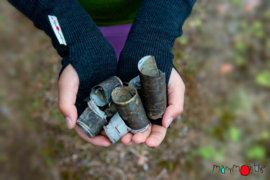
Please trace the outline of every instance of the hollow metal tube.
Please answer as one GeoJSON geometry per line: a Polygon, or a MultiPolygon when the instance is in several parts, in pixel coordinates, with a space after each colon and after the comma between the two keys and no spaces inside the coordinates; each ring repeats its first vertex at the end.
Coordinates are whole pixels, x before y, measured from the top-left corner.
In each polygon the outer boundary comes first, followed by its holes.
{"type": "Polygon", "coordinates": [[[148,119],[144,109],[140,98],[138,93],[136,89],[132,87],[117,87],[112,93],[112,99],[116,106],[119,114],[125,122],[127,126],[131,128],[133,132],[137,133],[138,132],[142,132],[144,131],[146,126],[149,126],[150,122],[148,119]]]}

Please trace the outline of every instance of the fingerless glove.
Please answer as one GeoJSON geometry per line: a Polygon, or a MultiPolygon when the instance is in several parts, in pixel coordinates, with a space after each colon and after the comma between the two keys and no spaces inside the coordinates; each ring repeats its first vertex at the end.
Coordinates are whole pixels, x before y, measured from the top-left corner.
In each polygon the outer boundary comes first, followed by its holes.
{"type": "Polygon", "coordinates": [[[166,77],[167,85],[173,66],[173,60],[174,56],[171,52],[176,38],[182,35],[182,27],[185,21],[189,16],[191,14],[192,8],[196,0],[143,0],[132,26],[125,45],[120,55],[118,66],[118,74],[120,78],[124,81],[128,81],[139,74],[137,66],[138,61],[143,57],[147,55],[153,55],[155,58],[159,69],[166,73],[166,77]]]}
{"type": "MultiPolygon", "coordinates": [[[[176,38],[182,35],[182,27],[185,21],[192,12],[192,8],[196,0],[143,0],[132,26],[125,45],[120,55],[118,66],[117,74],[124,82],[128,82],[139,74],[137,65],[139,60],[146,55],[154,55],[158,68],[162,71],[166,73],[166,82],[167,86],[172,68],[174,68],[173,61],[174,56],[171,52],[176,38]]],[[[159,120],[152,121],[152,123],[161,125],[161,119],[159,120]]]]}

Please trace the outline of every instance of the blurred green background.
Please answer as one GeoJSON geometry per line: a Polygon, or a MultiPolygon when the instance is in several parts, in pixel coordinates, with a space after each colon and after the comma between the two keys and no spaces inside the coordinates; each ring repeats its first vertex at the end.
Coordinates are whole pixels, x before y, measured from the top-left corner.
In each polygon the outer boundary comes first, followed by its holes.
{"type": "Polygon", "coordinates": [[[63,119],[57,108],[57,83],[58,73],[61,67],[60,58],[52,46],[49,38],[41,31],[36,29],[30,21],[4,0],[0,0],[0,117],[1,121],[0,132],[0,179],[20,179],[25,180],[40,179],[69,179],[87,179],[160,180],[205,179],[209,180],[224,179],[270,179],[270,68],[270,1],[264,0],[198,0],[191,16],[184,25],[184,35],[176,40],[173,52],[175,56],[174,61],[186,85],[186,91],[184,112],[181,118],[176,119],[169,130],[163,143],[157,149],[151,149],[143,145],[132,145],[128,146],[118,143],[108,148],[95,147],[79,139],[73,131],[68,130],[63,119]],[[212,172],[213,165],[251,165],[257,163],[265,167],[262,172],[251,172],[249,176],[243,177],[237,170],[231,173],[212,172]]]}

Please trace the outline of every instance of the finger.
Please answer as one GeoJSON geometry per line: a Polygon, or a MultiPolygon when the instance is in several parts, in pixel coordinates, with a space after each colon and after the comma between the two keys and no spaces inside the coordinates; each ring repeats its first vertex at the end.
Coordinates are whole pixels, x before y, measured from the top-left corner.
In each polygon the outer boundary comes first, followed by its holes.
{"type": "Polygon", "coordinates": [[[169,80],[168,87],[168,107],[167,107],[163,116],[163,120],[162,121],[163,127],[168,128],[168,127],[175,118],[182,114],[183,111],[184,101],[185,86],[180,76],[176,71],[175,69],[172,69],[172,72],[169,80]]]}
{"type": "Polygon", "coordinates": [[[122,143],[126,145],[130,145],[132,143],[132,139],[133,135],[132,133],[128,133],[121,138],[122,143]]]}
{"type": "Polygon", "coordinates": [[[108,137],[105,131],[103,129],[100,133],[100,135],[102,135],[108,137]]]}
{"type": "Polygon", "coordinates": [[[111,145],[111,144],[110,140],[106,137],[102,135],[98,135],[92,138],[89,138],[84,132],[80,130],[78,126],[75,126],[75,130],[78,135],[84,140],[90,143],[91,144],[98,146],[102,146],[106,147],[111,145]]]}
{"type": "Polygon", "coordinates": [[[67,125],[69,129],[73,129],[75,127],[77,118],[77,109],[75,105],[77,93],[78,93],[79,83],[79,77],[76,71],[70,63],[64,70],[61,75],[59,80],[58,87],[58,107],[61,113],[64,117],[66,121],[67,125]]]}
{"type": "Polygon", "coordinates": [[[141,133],[136,133],[135,136],[134,134],[132,138],[133,142],[137,143],[135,144],[140,144],[145,142],[146,138],[150,135],[151,131],[151,125],[149,125],[149,126],[145,131],[141,133]]]}
{"type": "Polygon", "coordinates": [[[145,144],[149,147],[153,148],[158,147],[163,140],[164,140],[166,134],[167,128],[162,127],[164,126],[154,125],[153,123],[152,127],[152,131],[149,137],[146,139],[145,144]]]}

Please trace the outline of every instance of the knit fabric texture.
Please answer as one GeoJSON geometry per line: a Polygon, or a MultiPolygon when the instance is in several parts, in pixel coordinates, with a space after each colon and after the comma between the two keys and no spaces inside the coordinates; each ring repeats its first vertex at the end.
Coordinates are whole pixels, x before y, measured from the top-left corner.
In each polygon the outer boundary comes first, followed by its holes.
{"type": "MultiPolygon", "coordinates": [[[[174,56],[171,52],[176,38],[182,35],[182,27],[185,21],[190,15],[196,0],[143,0],[133,23],[125,45],[120,55],[117,71],[117,75],[126,83],[139,74],[137,65],[139,60],[146,55],[154,55],[158,68],[162,71],[166,73],[166,86],[168,83],[172,68],[174,68],[173,62],[174,56]]],[[[157,120],[151,120],[152,123],[161,125],[162,123],[161,119],[157,120]]]]}
{"type": "Polygon", "coordinates": [[[76,105],[79,116],[88,105],[83,100],[89,96],[91,88],[95,85],[112,76],[116,75],[117,71],[117,61],[115,52],[111,44],[107,41],[91,18],[76,0],[8,0],[13,5],[33,22],[36,27],[44,31],[51,39],[54,47],[62,58],[62,67],[60,74],[68,64],[72,65],[78,73],[80,81],[79,90],[77,96],[76,105]],[[57,17],[66,41],[68,46],[60,45],[54,33],[48,18],[48,15],[52,15],[57,17]]]}

